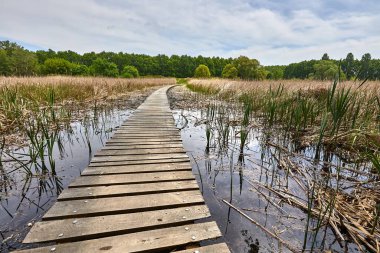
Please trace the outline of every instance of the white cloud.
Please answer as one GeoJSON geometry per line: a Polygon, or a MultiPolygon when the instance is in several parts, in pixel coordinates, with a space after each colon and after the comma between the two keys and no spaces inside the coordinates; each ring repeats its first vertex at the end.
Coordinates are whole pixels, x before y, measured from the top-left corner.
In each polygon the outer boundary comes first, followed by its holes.
{"type": "Polygon", "coordinates": [[[233,57],[243,54],[258,59],[265,64],[285,64],[306,59],[319,58],[326,51],[331,57],[342,58],[350,51],[359,58],[363,53],[370,52],[374,58],[380,58],[380,39],[378,35],[380,18],[374,9],[366,11],[349,10],[337,11],[334,15],[321,13],[326,7],[322,1],[316,1],[312,6],[296,0],[286,2],[294,8],[284,11],[286,3],[275,5],[270,1],[257,1],[254,5],[247,0],[218,1],[214,0],[205,1],[199,0],[187,1],[165,0],[158,1],[148,0],[130,1],[116,0],[103,1],[97,0],[73,0],[61,1],[33,0],[3,0],[0,4],[0,37],[23,42],[47,49],[62,50],[71,50],[79,52],[100,51],[122,51],[155,55],[161,53],[170,54],[180,54],[233,57]]]}

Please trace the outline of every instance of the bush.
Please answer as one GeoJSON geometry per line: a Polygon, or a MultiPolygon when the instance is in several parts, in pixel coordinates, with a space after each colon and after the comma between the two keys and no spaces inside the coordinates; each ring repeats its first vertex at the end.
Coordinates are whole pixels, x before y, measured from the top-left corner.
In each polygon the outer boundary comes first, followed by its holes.
{"type": "Polygon", "coordinates": [[[42,71],[43,73],[48,75],[49,74],[70,75],[72,74],[72,72],[73,64],[66,60],[61,58],[50,58],[52,59],[46,59],[42,67],[42,71]]]}
{"type": "Polygon", "coordinates": [[[98,59],[95,59],[90,67],[90,73],[95,76],[99,76],[116,77],[119,75],[119,72],[116,64],[110,62],[106,60],[101,58],[96,58],[98,59]]]}
{"type": "Polygon", "coordinates": [[[222,73],[222,77],[225,78],[233,79],[237,77],[238,73],[238,71],[236,67],[235,67],[231,64],[227,64],[223,69],[222,73]]]}
{"type": "Polygon", "coordinates": [[[194,77],[199,78],[209,78],[211,76],[209,68],[205,65],[201,64],[195,69],[194,77]]]}
{"type": "Polygon", "coordinates": [[[134,78],[139,77],[139,73],[137,68],[133,66],[129,65],[128,65],[124,67],[122,73],[122,77],[127,78],[134,78]]]}

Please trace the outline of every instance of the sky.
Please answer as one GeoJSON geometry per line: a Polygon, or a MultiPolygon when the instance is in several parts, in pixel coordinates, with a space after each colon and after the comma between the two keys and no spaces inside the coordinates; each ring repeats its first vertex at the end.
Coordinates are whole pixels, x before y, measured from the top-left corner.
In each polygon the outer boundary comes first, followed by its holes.
{"type": "Polygon", "coordinates": [[[380,58],[380,0],[374,0],[245,0],[64,0],[0,0],[0,40],[11,40],[31,50],[71,50],[79,53],[108,51],[133,53],[177,55],[235,57],[242,55],[257,59],[264,65],[278,65],[312,59],[320,59],[325,52],[333,59],[345,58],[348,52],[352,52],[357,59],[365,53],[370,53],[373,58],[380,58]]]}

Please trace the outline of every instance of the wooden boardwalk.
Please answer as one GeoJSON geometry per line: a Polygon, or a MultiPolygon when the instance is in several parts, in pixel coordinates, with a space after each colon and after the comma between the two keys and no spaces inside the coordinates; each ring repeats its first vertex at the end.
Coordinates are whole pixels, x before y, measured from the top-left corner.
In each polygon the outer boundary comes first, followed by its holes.
{"type": "Polygon", "coordinates": [[[118,130],[104,148],[97,153],[83,173],[62,192],[57,201],[43,217],[41,221],[34,224],[23,243],[41,243],[50,242],[49,246],[45,246],[17,251],[21,252],[67,252],[71,253],[116,252],[180,252],[225,253],[230,252],[225,243],[213,244],[201,247],[199,242],[220,237],[221,233],[216,223],[212,221],[204,222],[202,219],[211,217],[192,172],[189,158],[183,149],[179,130],[175,127],[166,94],[168,86],[155,91],[118,130]]]}

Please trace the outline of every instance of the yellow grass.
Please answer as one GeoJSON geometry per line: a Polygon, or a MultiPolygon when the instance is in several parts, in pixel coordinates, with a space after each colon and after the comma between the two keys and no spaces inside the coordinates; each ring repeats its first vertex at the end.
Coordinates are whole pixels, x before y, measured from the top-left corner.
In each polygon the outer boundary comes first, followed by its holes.
{"type": "MultiPolygon", "coordinates": [[[[231,80],[214,78],[216,79],[190,79],[188,83],[194,85],[200,86],[220,89],[221,92],[225,92],[232,91],[240,93],[244,93],[248,91],[257,90],[268,90],[272,85],[272,88],[283,84],[284,89],[288,91],[308,90],[317,89],[328,89],[332,85],[333,81],[303,80],[275,80],[253,81],[231,80]]],[[[359,90],[380,93],[380,81],[367,81],[359,90]]],[[[356,89],[361,83],[361,81],[343,81],[339,87],[350,87],[356,89]]]]}
{"type": "Polygon", "coordinates": [[[9,89],[17,89],[17,92],[22,96],[33,100],[37,102],[43,102],[45,93],[50,89],[54,88],[57,100],[61,102],[67,100],[74,100],[84,101],[97,99],[112,98],[118,97],[135,90],[142,90],[148,88],[171,84],[175,84],[176,82],[175,78],[136,78],[132,79],[118,78],[88,77],[51,76],[46,77],[0,77],[0,93],[3,93],[6,86],[9,89]]]}

